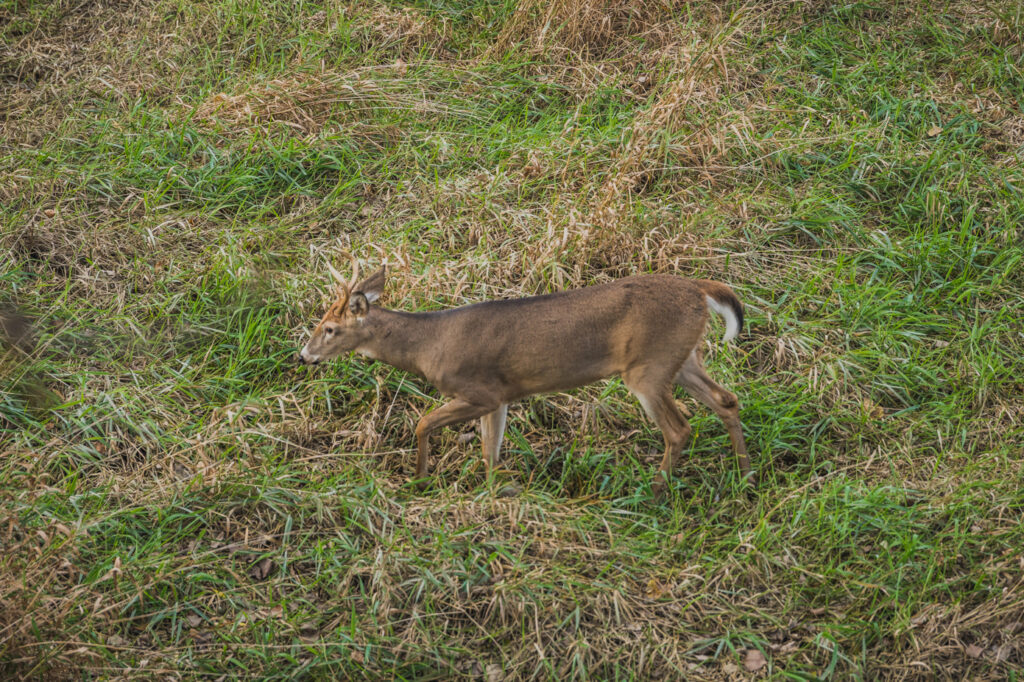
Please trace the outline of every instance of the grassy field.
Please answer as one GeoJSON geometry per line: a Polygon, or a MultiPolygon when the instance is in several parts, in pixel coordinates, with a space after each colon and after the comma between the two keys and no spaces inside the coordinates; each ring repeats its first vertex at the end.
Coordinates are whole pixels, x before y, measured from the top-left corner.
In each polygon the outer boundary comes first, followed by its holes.
{"type": "Polygon", "coordinates": [[[0,677],[46,678],[561,679],[1021,679],[1024,662],[1024,377],[1024,113],[1024,13],[1017,2],[629,2],[622,0],[339,2],[292,0],[0,0],[0,301],[5,328],[0,370],[0,677]],[[737,341],[723,345],[717,321],[706,339],[709,371],[737,393],[759,485],[743,487],[719,420],[685,395],[695,432],[664,503],[649,498],[662,438],[618,380],[512,406],[501,474],[487,481],[471,425],[435,438],[434,486],[422,493],[409,484],[416,419],[440,403],[435,388],[386,365],[349,357],[316,369],[292,363],[328,297],[327,260],[343,268],[342,249],[394,265],[385,305],[416,311],[555,290],[648,271],[727,281],[746,303],[748,324],[737,341]]]}

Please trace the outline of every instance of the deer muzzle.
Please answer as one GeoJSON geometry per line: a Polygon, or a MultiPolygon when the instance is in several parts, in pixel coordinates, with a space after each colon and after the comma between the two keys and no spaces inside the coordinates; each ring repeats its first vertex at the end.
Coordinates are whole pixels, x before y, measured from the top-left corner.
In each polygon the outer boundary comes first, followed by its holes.
{"type": "Polygon", "coordinates": [[[305,347],[298,353],[297,360],[303,364],[318,364],[320,360],[319,356],[312,355],[308,351],[305,347]]]}

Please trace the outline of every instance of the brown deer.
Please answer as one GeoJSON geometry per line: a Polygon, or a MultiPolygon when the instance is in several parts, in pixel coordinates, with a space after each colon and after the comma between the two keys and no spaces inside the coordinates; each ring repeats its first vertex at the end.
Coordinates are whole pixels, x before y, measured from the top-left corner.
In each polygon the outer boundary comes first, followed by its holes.
{"type": "Polygon", "coordinates": [[[386,278],[385,267],[359,282],[359,264],[352,256],[353,274],[348,282],[329,264],[328,268],[338,283],[336,297],[300,353],[301,362],[315,364],[352,350],[418,375],[435,385],[451,401],[421,418],[416,428],[418,450],[416,478],[426,477],[431,433],[442,427],[480,417],[484,459],[489,473],[495,466],[503,439],[508,403],[535,394],[573,389],[618,374],[664,434],[665,452],[652,490],[660,497],[692,429],[672,396],[677,383],[718,415],[727,429],[744,477],[751,476],[735,395],[707,376],[699,346],[711,309],[726,322],[725,341],[736,337],[743,324],[743,306],[733,291],[722,283],[657,274],[627,277],[614,282],[528,298],[484,302],[436,312],[406,313],[373,305],[382,294],[386,278]]]}

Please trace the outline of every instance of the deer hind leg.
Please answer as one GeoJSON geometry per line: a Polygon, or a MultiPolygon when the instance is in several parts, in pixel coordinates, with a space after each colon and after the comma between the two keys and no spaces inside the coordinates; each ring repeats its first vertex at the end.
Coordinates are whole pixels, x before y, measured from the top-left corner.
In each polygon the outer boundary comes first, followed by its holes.
{"type": "Polygon", "coordinates": [[[442,427],[476,418],[495,410],[493,405],[483,406],[459,399],[455,399],[421,418],[416,427],[416,431],[418,451],[416,474],[416,479],[424,479],[427,473],[427,466],[430,450],[429,440],[432,433],[442,427]]]}
{"type": "Polygon", "coordinates": [[[676,403],[672,394],[672,384],[669,380],[648,378],[631,373],[623,376],[627,386],[640,402],[648,416],[656,423],[661,430],[665,441],[665,452],[659,470],[652,487],[655,496],[659,498],[663,495],[672,472],[675,467],[678,457],[690,435],[692,429],[676,403]]]}
{"type": "Polygon", "coordinates": [[[488,475],[492,474],[497,463],[505,431],[508,405],[503,403],[498,409],[481,417],[481,434],[484,459],[488,475]]]}
{"type": "Polygon", "coordinates": [[[744,477],[749,477],[751,472],[749,460],[739,418],[739,403],[735,395],[709,377],[704,368],[699,351],[695,348],[675,377],[675,382],[680,385],[695,398],[710,408],[718,416],[725,426],[729,434],[734,453],[738,459],[744,477]]]}

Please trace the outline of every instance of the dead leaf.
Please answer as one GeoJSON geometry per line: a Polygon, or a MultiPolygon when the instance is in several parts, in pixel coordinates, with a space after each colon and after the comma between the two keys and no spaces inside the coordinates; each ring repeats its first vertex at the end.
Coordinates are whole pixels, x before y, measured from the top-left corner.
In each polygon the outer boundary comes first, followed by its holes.
{"type": "Polygon", "coordinates": [[[186,615],[186,621],[193,627],[198,627],[203,621],[202,617],[194,613],[186,615]]]}
{"type": "Polygon", "coordinates": [[[485,676],[487,682],[501,682],[504,678],[503,670],[500,664],[493,663],[486,666],[485,676]]]}
{"type": "Polygon", "coordinates": [[[458,442],[463,445],[472,441],[476,438],[476,433],[473,431],[468,431],[470,432],[463,433],[458,436],[458,442]]]}
{"type": "Polygon", "coordinates": [[[650,599],[657,599],[659,598],[669,591],[669,587],[661,583],[655,576],[649,580],[646,586],[645,595],[650,599]]]}
{"type": "Polygon", "coordinates": [[[875,419],[881,419],[885,414],[883,409],[868,398],[862,400],[862,406],[866,414],[875,419]]]}
{"type": "Polygon", "coordinates": [[[310,621],[300,625],[299,633],[301,638],[308,641],[317,639],[319,635],[319,628],[315,622],[310,621]]]}
{"type": "Polygon", "coordinates": [[[531,152],[522,170],[523,176],[529,179],[538,177],[543,174],[543,167],[539,158],[535,152],[531,152]]]}
{"type": "Polygon", "coordinates": [[[268,557],[258,562],[250,569],[249,574],[252,577],[257,580],[263,580],[270,574],[274,566],[273,561],[268,557]]]}
{"type": "Polygon", "coordinates": [[[363,664],[365,660],[363,653],[359,650],[354,650],[352,653],[351,658],[355,663],[359,664],[363,664]]]}
{"type": "Polygon", "coordinates": [[[927,132],[930,137],[934,137],[940,134],[944,130],[939,126],[934,124],[927,132]]]}
{"type": "Polygon", "coordinates": [[[982,648],[974,644],[972,644],[965,647],[965,653],[968,657],[976,659],[980,658],[983,652],[982,648]]]}
{"type": "Polygon", "coordinates": [[[739,667],[731,662],[726,662],[722,664],[722,672],[727,675],[733,675],[739,672],[739,667]]]}
{"type": "Polygon", "coordinates": [[[113,634],[106,639],[106,644],[110,646],[119,647],[125,646],[127,643],[125,639],[119,635],[113,634]]]}
{"type": "Polygon", "coordinates": [[[395,69],[399,76],[405,76],[408,68],[407,64],[399,57],[394,64],[395,69]]]}
{"type": "Polygon", "coordinates": [[[747,649],[744,659],[744,667],[747,671],[756,672],[765,666],[767,662],[766,659],[761,651],[757,649],[747,649]]]}

